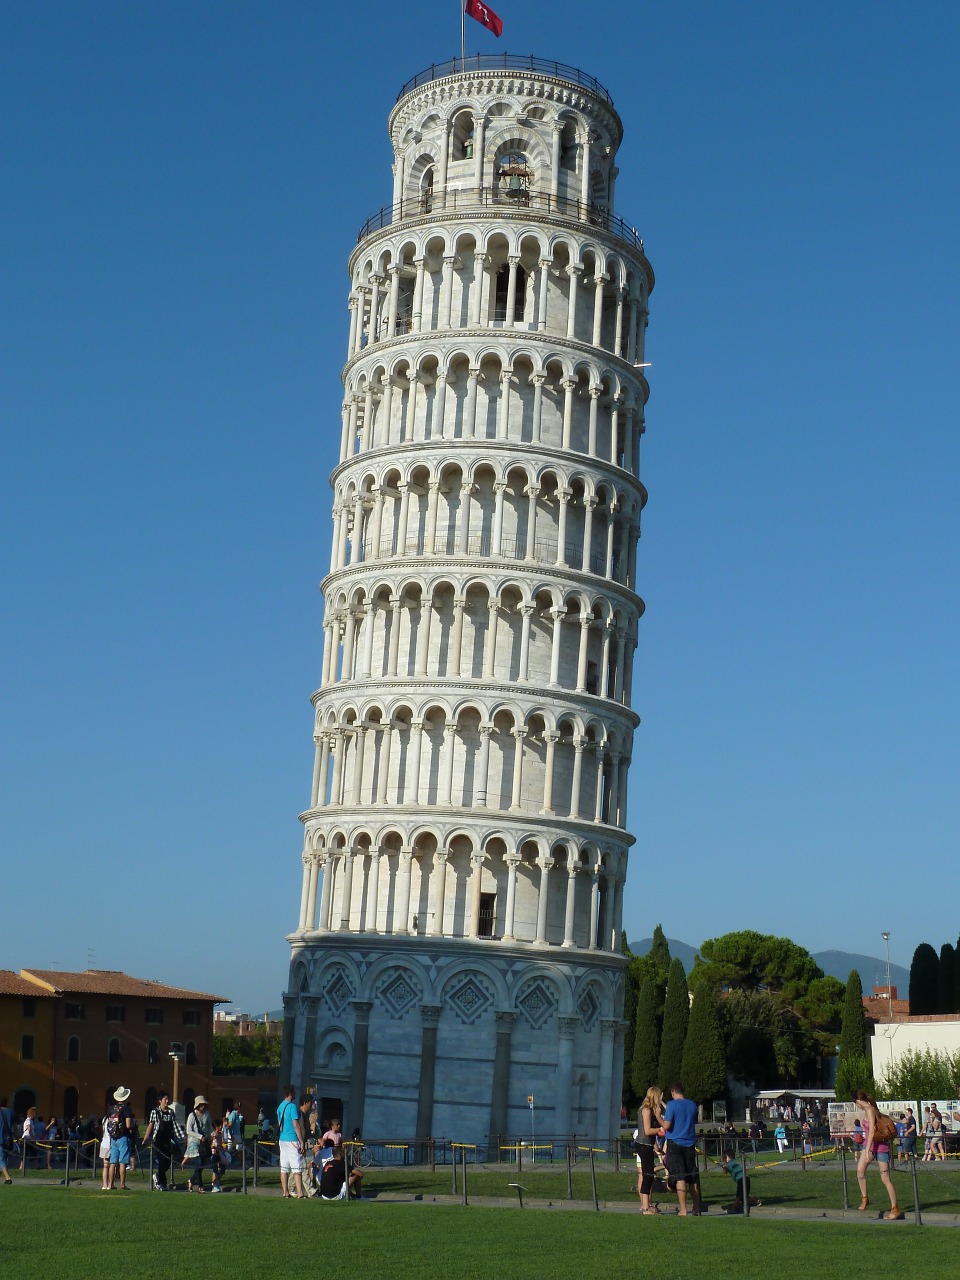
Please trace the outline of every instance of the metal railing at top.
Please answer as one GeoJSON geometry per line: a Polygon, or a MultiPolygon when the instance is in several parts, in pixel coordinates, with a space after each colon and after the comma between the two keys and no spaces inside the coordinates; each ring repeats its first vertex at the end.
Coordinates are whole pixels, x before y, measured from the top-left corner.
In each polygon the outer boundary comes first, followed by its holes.
{"type": "Polygon", "coordinates": [[[398,102],[408,93],[419,86],[448,76],[476,71],[482,72],[504,70],[521,72],[526,71],[548,75],[588,90],[613,107],[613,100],[608,90],[593,77],[573,66],[529,55],[514,55],[506,53],[500,55],[473,55],[461,59],[456,57],[441,63],[432,64],[404,84],[397,96],[398,102]]]}
{"type": "Polygon", "coordinates": [[[364,223],[357,236],[358,244],[374,232],[396,224],[406,219],[430,215],[495,207],[499,211],[513,209],[532,210],[548,215],[565,217],[607,231],[643,254],[644,246],[642,238],[636,228],[616,214],[592,203],[536,190],[511,191],[505,188],[485,186],[424,193],[381,208],[364,223]]]}

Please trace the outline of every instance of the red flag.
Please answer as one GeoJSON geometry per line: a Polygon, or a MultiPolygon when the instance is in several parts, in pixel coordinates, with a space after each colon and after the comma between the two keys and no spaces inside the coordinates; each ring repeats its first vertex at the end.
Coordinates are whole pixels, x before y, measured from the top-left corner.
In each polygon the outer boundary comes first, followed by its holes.
{"type": "Polygon", "coordinates": [[[464,11],[466,15],[472,17],[488,29],[497,37],[501,36],[503,28],[503,22],[491,8],[480,0],[465,0],[464,11]]]}

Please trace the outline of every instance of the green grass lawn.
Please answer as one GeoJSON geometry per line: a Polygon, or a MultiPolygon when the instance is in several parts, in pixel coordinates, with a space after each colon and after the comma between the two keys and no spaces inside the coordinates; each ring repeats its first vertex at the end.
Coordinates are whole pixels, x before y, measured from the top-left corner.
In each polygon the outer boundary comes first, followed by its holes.
{"type": "Polygon", "coordinates": [[[920,1234],[910,1224],[799,1222],[753,1215],[749,1220],[713,1214],[700,1219],[641,1218],[638,1214],[504,1208],[433,1204],[286,1202],[274,1196],[208,1196],[102,1193],[91,1183],[68,1191],[30,1184],[0,1189],[4,1270],[22,1280],[95,1275],[149,1279],[204,1272],[244,1280],[262,1277],[299,1277],[320,1267],[396,1280],[536,1280],[635,1275],[644,1253],[659,1280],[751,1280],[768,1275],[781,1258],[795,1271],[827,1271],[830,1275],[874,1266],[914,1273],[920,1246],[924,1280],[956,1277],[959,1236],[949,1228],[925,1226],[920,1234]]]}

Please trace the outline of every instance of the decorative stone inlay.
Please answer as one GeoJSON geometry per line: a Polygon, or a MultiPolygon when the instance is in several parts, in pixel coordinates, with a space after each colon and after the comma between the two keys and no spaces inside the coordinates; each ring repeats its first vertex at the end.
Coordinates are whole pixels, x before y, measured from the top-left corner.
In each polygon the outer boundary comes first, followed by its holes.
{"type": "Polygon", "coordinates": [[[586,1030],[591,1031],[600,1013],[600,1003],[591,985],[585,990],[578,1003],[577,1007],[586,1030]]]}
{"type": "Polygon", "coordinates": [[[528,985],[517,1001],[517,1007],[523,1014],[533,1028],[538,1030],[556,1010],[558,1005],[549,987],[542,981],[538,979],[528,985]]]}
{"type": "Polygon", "coordinates": [[[421,998],[422,993],[405,970],[396,970],[387,977],[377,990],[377,1000],[385,1008],[392,1018],[400,1018],[416,1002],[421,998]]]}
{"type": "Polygon", "coordinates": [[[460,1020],[469,1025],[475,1021],[493,1004],[493,996],[478,979],[475,974],[469,974],[447,995],[447,1003],[453,1008],[460,1020]]]}
{"type": "Polygon", "coordinates": [[[342,968],[337,968],[333,972],[323,991],[323,997],[325,1002],[334,1014],[339,1015],[354,995],[354,990],[342,968]]]}

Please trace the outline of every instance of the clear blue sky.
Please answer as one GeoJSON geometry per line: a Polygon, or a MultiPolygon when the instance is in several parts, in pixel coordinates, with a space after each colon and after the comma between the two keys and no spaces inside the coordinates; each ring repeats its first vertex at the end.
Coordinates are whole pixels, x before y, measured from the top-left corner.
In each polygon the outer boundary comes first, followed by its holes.
{"type": "MultiPolygon", "coordinates": [[[[317,3],[126,3],[5,5],[0,20],[2,331],[3,590],[0,827],[1,966],[109,967],[222,993],[254,1011],[278,1006],[299,904],[301,831],[312,766],[310,694],[318,682],[321,642],[319,581],[329,564],[330,469],[336,457],[347,323],[345,262],[360,223],[391,196],[386,117],[403,80],[460,45],[455,2],[335,8],[317,3]]],[[[635,845],[624,922],[632,938],[656,924],[691,943],[740,927],[787,934],[812,950],[835,946],[879,955],[889,927],[893,959],[908,964],[917,942],[955,939],[960,700],[958,543],[958,125],[956,73],[960,7],[945,3],[579,5],[567,0],[500,0],[503,40],[470,23],[467,51],[533,53],[577,64],[607,85],[625,124],[618,211],[642,230],[657,277],[649,334],[651,395],[642,467],[650,495],[640,547],[640,586],[647,603],[633,688],[639,714],[630,799],[635,845]]]]}

